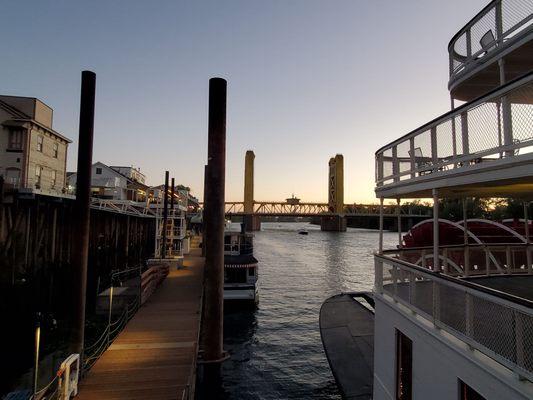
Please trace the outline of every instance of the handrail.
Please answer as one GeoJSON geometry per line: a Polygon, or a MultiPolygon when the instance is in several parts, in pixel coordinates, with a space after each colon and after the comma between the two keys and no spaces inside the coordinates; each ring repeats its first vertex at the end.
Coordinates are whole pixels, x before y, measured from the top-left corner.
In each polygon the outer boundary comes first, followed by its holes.
{"type": "Polygon", "coordinates": [[[387,295],[419,316],[433,323],[434,327],[443,330],[515,372],[519,377],[523,377],[533,382],[533,361],[527,356],[528,345],[525,339],[533,323],[533,302],[488,288],[466,280],[455,278],[422,268],[406,262],[385,256],[375,254],[375,293],[387,301],[387,295]]]}
{"type": "Polygon", "coordinates": [[[533,27],[532,21],[533,11],[531,7],[531,2],[520,0],[493,0],[486,6],[452,37],[448,45],[450,68],[450,84],[464,71],[471,65],[476,65],[488,55],[508,44],[509,40],[521,37],[533,27]],[[494,41],[481,43],[482,36],[488,33],[490,37],[490,31],[494,41]],[[526,24],[528,29],[523,29],[526,24]]]}
{"type": "Polygon", "coordinates": [[[533,99],[533,71],[524,76],[516,79],[462,106],[442,115],[382,147],[375,152],[376,164],[376,185],[379,187],[392,182],[396,183],[408,176],[412,178],[449,169],[461,168],[482,161],[483,157],[494,156],[499,158],[516,156],[521,149],[525,149],[533,144],[533,136],[529,125],[533,99]],[[517,109],[516,105],[523,106],[517,109]]]}

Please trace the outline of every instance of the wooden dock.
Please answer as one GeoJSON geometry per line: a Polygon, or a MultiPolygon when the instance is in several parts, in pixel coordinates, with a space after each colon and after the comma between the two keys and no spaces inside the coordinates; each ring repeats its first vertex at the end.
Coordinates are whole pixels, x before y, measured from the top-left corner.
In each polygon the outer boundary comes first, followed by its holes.
{"type": "Polygon", "coordinates": [[[193,398],[201,309],[201,302],[203,287],[204,260],[200,255],[199,249],[194,249],[189,256],[185,257],[184,268],[179,270],[172,268],[167,278],[143,306],[84,378],[80,387],[78,400],[159,399],[184,399],[193,398]]]}

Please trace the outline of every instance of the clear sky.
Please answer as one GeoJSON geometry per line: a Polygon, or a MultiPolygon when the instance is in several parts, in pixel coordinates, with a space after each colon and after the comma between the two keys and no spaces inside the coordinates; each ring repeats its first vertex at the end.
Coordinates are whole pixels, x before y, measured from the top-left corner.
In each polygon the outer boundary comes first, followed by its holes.
{"type": "Polygon", "coordinates": [[[374,153],[381,146],[449,110],[447,45],[452,36],[486,4],[488,0],[389,0],[277,0],[151,1],[141,0],[45,1],[8,0],[2,3],[0,86],[2,94],[38,97],[54,109],[54,128],[74,140],[69,150],[68,171],[76,167],[80,71],[87,68],[97,73],[97,88],[94,159],[112,165],[133,165],[141,168],[151,185],[161,183],[165,168],[201,198],[207,149],[207,112],[208,78],[218,76],[228,79],[227,159],[226,200],[242,201],[245,150],[255,150],[255,200],[281,200],[294,193],[305,201],[327,201],[327,161],[338,152],[345,156],[345,203],[373,201],[374,153]]]}

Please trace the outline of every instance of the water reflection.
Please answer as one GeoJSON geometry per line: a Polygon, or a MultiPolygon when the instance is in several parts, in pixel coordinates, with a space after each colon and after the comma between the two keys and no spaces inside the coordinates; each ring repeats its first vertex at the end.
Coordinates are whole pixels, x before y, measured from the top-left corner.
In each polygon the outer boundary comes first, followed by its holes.
{"type": "MultiPolygon", "coordinates": [[[[377,232],[361,230],[350,230],[345,233],[321,232],[319,227],[301,223],[263,224],[263,230],[255,235],[255,254],[259,264],[260,302],[256,311],[232,310],[225,313],[225,349],[230,352],[231,358],[222,365],[222,383],[217,393],[209,398],[231,399],[341,399],[323,351],[318,328],[318,315],[321,304],[328,297],[343,291],[370,290],[373,284],[373,262],[372,253],[377,246],[377,232]],[[308,229],[310,235],[298,235],[297,231],[302,228],[308,229]]],[[[391,234],[385,236],[385,240],[393,245],[395,237],[391,234]]]]}

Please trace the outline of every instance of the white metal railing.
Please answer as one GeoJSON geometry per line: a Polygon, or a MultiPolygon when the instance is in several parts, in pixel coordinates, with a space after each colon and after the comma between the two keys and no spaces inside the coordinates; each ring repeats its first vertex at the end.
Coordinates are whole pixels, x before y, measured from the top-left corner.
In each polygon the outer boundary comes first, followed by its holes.
{"type": "Polygon", "coordinates": [[[418,266],[423,268],[440,271],[449,276],[462,277],[525,274],[533,275],[533,245],[525,243],[485,243],[481,244],[439,246],[438,260],[436,263],[432,246],[411,248],[403,248],[383,251],[383,255],[418,266]]]}
{"type": "Polygon", "coordinates": [[[529,0],[494,0],[480,12],[452,38],[448,46],[450,67],[450,82],[454,81],[460,74],[483,61],[485,57],[507,45],[511,40],[519,38],[532,31],[533,27],[533,2],[529,0]]]}
{"type": "Polygon", "coordinates": [[[376,183],[377,187],[430,174],[478,165],[533,152],[533,72],[523,77],[497,89],[438,118],[383,147],[376,152],[376,183]]]}
{"type": "Polygon", "coordinates": [[[375,293],[383,295],[387,295],[422,317],[432,322],[434,326],[447,332],[515,372],[519,376],[533,382],[533,355],[531,351],[533,338],[533,302],[502,293],[467,281],[444,275],[383,255],[375,255],[375,293]]]}

